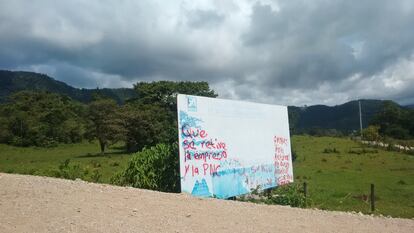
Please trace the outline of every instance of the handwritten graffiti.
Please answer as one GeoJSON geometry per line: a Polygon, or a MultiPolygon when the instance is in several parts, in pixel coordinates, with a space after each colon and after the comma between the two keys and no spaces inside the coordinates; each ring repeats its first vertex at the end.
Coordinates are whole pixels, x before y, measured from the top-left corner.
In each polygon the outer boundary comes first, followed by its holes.
{"type": "Polygon", "coordinates": [[[220,165],[215,164],[203,163],[202,165],[202,169],[198,169],[200,168],[197,166],[191,165],[189,164],[185,165],[185,171],[184,176],[188,175],[187,174],[187,173],[191,173],[191,176],[201,175],[205,176],[208,175],[212,175],[217,174],[218,170],[220,167],[220,165]]]}
{"type": "Polygon", "coordinates": [[[202,122],[187,115],[182,115],[181,129],[182,147],[184,151],[184,177],[191,175],[192,177],[199,176],[203,176],[216,174],[221,166],[219,162],[228,159],[227,146],[225,142],[220,141],[216,138],[209,138],[209,134],[197,123],[202,122]]]}
{"type": "Polygon", "coordinates": [[[212,140],[214,139],[204,140],[197,140],[197,138],[190,138],[192,139],[185,138],[182,143],[184,150],[194,150],[198,149],[195,147],[198,146],[202,149],[213,150],[215,149],[220,150],[226,150],[226,143],[222,142],[217,142],[217,139],[212,140]]]}
{"type": "Polygon", "coordinates": [[[207,134],[205,130],[203,130],[196,128],[191,127],[189,124],[184,124],[181,128],[181,132],[184,137],[197,138],[195,137],[206,138],[207,136],[207,134]]]}
{"type": "Polygon", "coordinates": [[[219,151],[197,151],[197,149],[192,149],[190,150],[185,150],[185,153],[184,162],[187,162],[187,160],[202,160],[205,162],[212,160],[219,160],[226,159],[227,157],[227,153],[225,150],[219,151]]]}
{"type": "Polygon", "coordinates": [[[290,151],[288,147],[288,139],[283,137],[278,136],[274,136],[274,145],[275,149],[274,158],[274,174],[277,180],[277,185],[281,185],[292,182],[293,178],[290,171],[291,169],[291,162],[290,154],[285,153],[285,151],[290,151]]]}

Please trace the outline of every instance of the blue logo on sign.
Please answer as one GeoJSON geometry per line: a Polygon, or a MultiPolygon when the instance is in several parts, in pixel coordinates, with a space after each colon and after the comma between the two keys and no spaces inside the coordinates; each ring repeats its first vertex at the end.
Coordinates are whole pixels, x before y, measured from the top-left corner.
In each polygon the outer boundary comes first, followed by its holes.
{"type": "Polygon", "coordinates": [[[188,96],[190,97],[187,97],[188,112],[189,111],[196,112],[197,110],[197,99],[194,97],[188,96]]]}

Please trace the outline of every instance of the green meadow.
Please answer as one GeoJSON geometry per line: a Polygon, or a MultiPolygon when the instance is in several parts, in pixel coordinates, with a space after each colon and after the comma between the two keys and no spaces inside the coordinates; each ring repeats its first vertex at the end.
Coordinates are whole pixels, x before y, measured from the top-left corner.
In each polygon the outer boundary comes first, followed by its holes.
{"type": "MultiPolygon", "coordinates": [[[[310,207],[329,210],[352,211],[370,213],[369,196],[371,183],[375,184],[376,208],[374,213],[396,217],[414,218],[414,156],[370,147],[363,147],[358,143],[345,138],[298,136],[292,136],[292,143],[298,159],[293,163],[295,182],[302,184],[305,181],[308,185],[308,196],[310,200],[310,207]]],[[[72,173],[70,178],[79,177],[85,180],[96,182],[109,183],[111,176],[125,167],[131,155],[123,152],[122,147],[111,147],[105,155],[100,155],[98,143],[81,143],[69,145],[60,145],[54,148],[16,147],[0,144],[0,172],[65,177],[63,174],[72,173]]]]}
{"type": "Polygon", "coordinates": [[[46,176],[58,176],[60,170],[64,169],[85,180],[104,183],[109,183],[113,174],[121,170],[125,166],[131,155],[123,152],[122,148],[114,147],[109,148],[105,155],[100,155],[98,143],[86,143],[75,144],[63,144],[56,147],[49,148],[27,147],[16,147],[3,144],[0,144],[0,172],[37,175],[46,176]],[[69,161],[67,168],[62,168],[65,161],[69,161]],[[98,174],[98,177],[94,178],[94,174],[98,174]]]}
{"type": "Polygon", "coordinates": [[[347,139],[327,137],[293,136],[292,141],[298,156],[293,166],[295,182],[308,183],[308,195],[311,200],[311,206],[320,209],[361,212],[366,213],[371,213],[369,200],[371,183],[375,185],[376,210],[373,214],[389,215],[395,217],[414,218],[414,156],[398,152],[387,151],[375,148],[363,147],[358,143],[347,139]]]}

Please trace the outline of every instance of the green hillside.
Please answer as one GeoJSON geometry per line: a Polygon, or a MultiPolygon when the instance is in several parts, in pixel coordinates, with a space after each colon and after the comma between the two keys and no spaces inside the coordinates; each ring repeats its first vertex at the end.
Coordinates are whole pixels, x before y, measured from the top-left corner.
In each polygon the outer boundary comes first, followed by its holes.
{"type": "MultiPolygon", "coordinates": [[[[313,129],[317,128],[326,129],[335,129],[345,133],[349,133],[355,130],[359,130],[360,125],[359,118],[359,110],[358,101],[351,101],[340,105],[333,106],[317,105],[306,107],[298,107],[290,106],[289,108],[291,129],[293,127],[295,132],[308,132],[313,129]]],[[[363,128],[367,127],[372,120],[375,114],[379,112],[383,107],[384,101],[380,100],[360,100],[362,112],[362,123],[363,128]]]]}
{"type": "MultiPolygon", "coordinates": [[[[0,70],[0,102],[6,101],[7,97],[13,93],[24,90],[44,91],[66,95],[78,101],[85,103],[90,101],[93,93],[97,89],[79,89],[66,84],[66,83],[56,80],[46,75],[32,72],[16,71],[10,71],[0,70]]],[[[104,88],[99,90],[100,93],[113,99],[122,104],[127,99],[136,97],[136,92],[131,88],[104,88]]]]}

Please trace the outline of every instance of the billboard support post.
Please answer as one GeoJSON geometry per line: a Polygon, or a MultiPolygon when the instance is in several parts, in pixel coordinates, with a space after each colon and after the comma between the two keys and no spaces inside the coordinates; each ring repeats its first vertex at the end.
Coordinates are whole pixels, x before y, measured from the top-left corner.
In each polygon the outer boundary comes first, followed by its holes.
{"type": "Polygon", "coordinates": [[[370,201],[371,211],[374,212],[375,210],[375,197],[374,188],[374,184],[371,184],[371,190],[370,201]]]}

